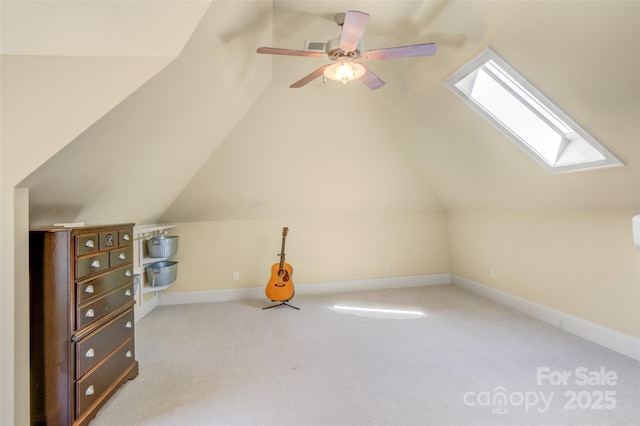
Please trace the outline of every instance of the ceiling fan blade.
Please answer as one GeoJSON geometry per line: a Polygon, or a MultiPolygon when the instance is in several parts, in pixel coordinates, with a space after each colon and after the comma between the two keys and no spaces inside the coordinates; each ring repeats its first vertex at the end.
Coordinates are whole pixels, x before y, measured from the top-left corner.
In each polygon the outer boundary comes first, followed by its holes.
{"type": "Polygon", "coordinates": [[[326,64],[319,68],[314,71],[308,75],[304,77],[290,86],[288,87],[293,88],[299,88],[304,86],[315,79],[322,75],[323,75],[325,69],[331,65],[332,64],[326,64]]]}
{"type": "Polygon", "coordinates": [[[314,52],[299,50],[288,49],[267,47],[260,47],[257,49],[257,53],[266,54],[284,55],[291,56],[316,57],[322,57],[326,54],[319,52],[314,52]]]}
{"type": "Polygon", "coordinates": [[[375,74],[366,66],[366,71],[364,75],[360,79],[361,82],[367,86],[370,90],[375,90],[383,86],[386,83],[375,74]]]}
{"type": "Polygon", "coordinates": [[[354,51],[357,49],[368,21],[369,15],[363,12],[355,11],[347,11],[345,15],[344,22],[342,28],[342,34],[340,40],[340,48],[347,53],[354,51]]]}
{"type": "Polygon", "coordinates": [[[436,43],[425,43],[427,44],[422,44],[389,48],[383,49],[376,49],[363,52],[363,58],[367,60],[374,60],[391,59],[422,56],[430,56],[436,53],[436,43]]]}

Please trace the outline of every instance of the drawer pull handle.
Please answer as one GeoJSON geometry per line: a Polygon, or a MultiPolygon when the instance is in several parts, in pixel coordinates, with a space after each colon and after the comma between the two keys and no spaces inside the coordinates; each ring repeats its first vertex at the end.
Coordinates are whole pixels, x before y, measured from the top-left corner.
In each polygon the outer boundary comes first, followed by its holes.
{"type": "Polygon", "coordinates": [[[126,255],[123,253],[122,253],[117,257],[122,260],[126,259],[126,255]]]}
{"type": "Polygon", "coordinates": [[[123,240],[128,241],[130,240],[130,238],[129,234],[124,234],[123,236],[123,240]]]}
{"type": "Polygon", "coordinates": [[[94,240],[88,240],[87,242],[86,240],[85,247],[90,248],[94,248],[95,246],[94,242],[92,241],[94,240]]]}
{"type": "Polygon", "coordinates": [[[130,270],[126,270],[124,275],[128,277],[130,277],[132,275],[130,270]]]}
{"type": "Polygon", "coordinates": [[[128,288],[125,292],[125,296],[131,296],[132,294],[131,290],[129,289],[128,288]]]}
{"type": "Polygon", "coordinates": [[[90,294],[94,293],[94,289],[93,285],[88,285],[85,290],[85,293],[89,293],[90,294]]]}
{"type": "Polygon", "coordinates": [[[130,350],[126,352],[125,356],[126,358],[130,358],[132,357],[132,353],[130,350]]]}
{"type": "Polygon", "coordinates": [[[85,394],[86,395],[93,395],[95,391],[94,387],[95,386],[91,385],[86,389],[85,394]]]}
{"type": "Polygon", "coordinates": [[[92,348],[91,348],[86,352],[85,357],[88,358],[93,358],[95,355],[94,349],[92,348]]]}
{"type": "Polygon", "coordinates": [[[99,260],[95,260],[91,263],[91,267],[95,268],[99,268],[100,267],[100,263],[99,260]]]}
{"type": "Polygon", "coordinates": [[[125,328],[132,328],[132,324],[131,321],[127,321],[126,325],[125,323],[125,328]]]}
{"type": "Polygon", "coordinates": [[[89,318],[93,318],[95,316],[94,311],[93,309],[90,309],[86,312],[85,317],[89,318]]]}

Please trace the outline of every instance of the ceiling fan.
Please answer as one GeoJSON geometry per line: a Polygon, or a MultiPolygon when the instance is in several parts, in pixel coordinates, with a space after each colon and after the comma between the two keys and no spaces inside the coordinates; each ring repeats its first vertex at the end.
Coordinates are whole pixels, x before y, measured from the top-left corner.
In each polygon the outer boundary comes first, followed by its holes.
{"type": "Polygon", "coordinates": [[[313,51],[288,49],[268,47],[261,47],[257,49],[257,53],[293,56],[314,57],[321,57],[326,56],[334,62],[333,64],[326,64],[291,85],[290,88],[300,88],[322,75],[330,79],[340,81],[345,84],[352,80],[358,79],[370,89],[375,91],[386,83],[364,65],[356,60],[361,58],[365,60],[379,60],[433,55],[437,49],[435,43],[428,43],[363,51],[361,39],[370,16],[366,13],[352,10],[345,13],[336,14],[334,19],[337,24],[342,27],[341,35],[328,41],[325,45],[325,53],[313,51]]]}

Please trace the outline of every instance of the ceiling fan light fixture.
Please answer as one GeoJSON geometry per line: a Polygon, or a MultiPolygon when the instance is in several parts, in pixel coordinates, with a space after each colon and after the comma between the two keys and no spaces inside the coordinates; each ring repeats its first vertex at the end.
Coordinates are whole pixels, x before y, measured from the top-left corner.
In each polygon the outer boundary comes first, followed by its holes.
{"type": "Polygon", "coordinates": [[[355,80],[360,78],[365,74],[366,70],[364,66],[358,63],[352,62],[342,62],[331,65],[324,70],[324,76],[332,80],[340,81],[344,84],[352,80],[355,80]]]}

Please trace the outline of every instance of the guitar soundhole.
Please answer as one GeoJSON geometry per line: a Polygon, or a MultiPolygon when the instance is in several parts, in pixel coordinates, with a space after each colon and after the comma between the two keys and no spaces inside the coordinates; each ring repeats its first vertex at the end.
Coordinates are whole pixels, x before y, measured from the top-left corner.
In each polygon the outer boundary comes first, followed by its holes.
{"type": "Polygon", "coordinates": [[[288,271],[284,270],[280,270],[279,272],[278,270],[278,276],[279,276],[283,279],[281,280],[285,282],[289,281],[289,276],[288,271]]]}

